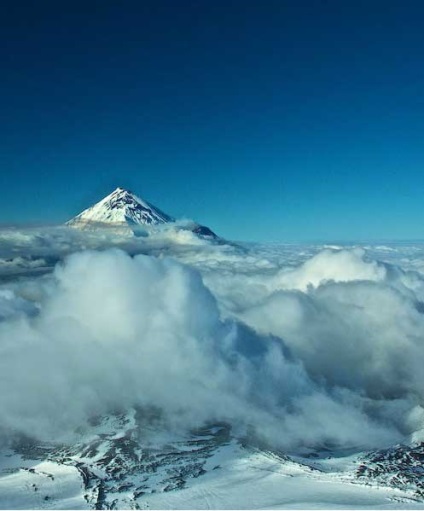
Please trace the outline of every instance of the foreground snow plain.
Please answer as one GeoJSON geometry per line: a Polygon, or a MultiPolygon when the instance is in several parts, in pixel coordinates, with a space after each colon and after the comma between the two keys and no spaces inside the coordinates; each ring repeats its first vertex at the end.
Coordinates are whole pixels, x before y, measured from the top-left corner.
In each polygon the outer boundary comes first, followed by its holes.
{"type": "MultiPolygon", "coordinates": [[[[371,483],[363,484],[355,479],[353,470],[357,465],[355,457],[325,459],[311,466],[307,460],[294,460],[282,458],[270,452],[243,447],[234,440],[214,451],[203,466],[204,473],[198,477],[189,478],[184,486],[173,491],[167,490],[166,471],[155,471],[156,483],[135,499],[129,488],[111,493],[100,508],[131,509],[290,509],[355,509],[359,508],[392,509],[423,509],[422,501],[416,498],[413,491],[404,491],[371,483]]],[[[0,503],[2,509],[86,509],[99,508],[97,499],[90,500],[89,490],[84,486],[81,474],[75,467],[50,461],[29,461],[9,451],[3,451],[1,460],[0,503]]],[[[138,484],[145,479],[144,474],[139,473],[132,476],[132,482],[138,484]]]]}
{"type": "Polygon", "coordinates": [[[108,231],[83,233],[60,227],[45,229],[5,229],[0,232],[0,296],[1,404],[0,509],[80,509],[139,508],[143,509],[394,508],[423,509],[423,452],[422,365],[424,353],[424,245],[418,242],[366,244],[227,244],[206,242],[188,233],[166,229],[147,239],[124,238],[108,231]],[[159,424],[146,422],[146,412],[154,405],[165,418],[159,424]],[[149,256],[133,263],[109,248],[149,256]],[[70,254],[94,249],[62,264],[70,254]],[[390,448],[401,444],[412,450],[390,452],[390,448]]]}
{"type": "MultiPolygon", "coordinates": [[[[163,490],[134,500],[121,498],[115,508],[168,509],[354,509],[362,508],[392,509],[423,509],[423,504],[417,501],[412,494],[386,487],[362,485],[351,481],[347,475],[336,473],[320,473],[308,470],[305,466],[282,462],[263,453],[247,453],[233,444],[209,459],[209,466],[219,464],[219,468],[207,473],[180,490],[171,492],[163,490]]],[[[17,472],[6,474],[11,468],[8,462],[3,465],[0,481],[1,509],[91,509],[95,507],[84,499],[85,492],[80,475],[76,469],[52,462],[25,463],[22,459],[15,459],[13,464],[19,468],[17,472]]]]}

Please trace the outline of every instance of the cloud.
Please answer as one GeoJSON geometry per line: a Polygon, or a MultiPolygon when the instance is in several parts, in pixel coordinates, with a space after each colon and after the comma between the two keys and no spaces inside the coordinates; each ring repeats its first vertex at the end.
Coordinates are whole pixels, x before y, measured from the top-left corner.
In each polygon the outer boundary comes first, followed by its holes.
{"type": "Polygon", "coordinates": [[[252,430],[262,438],[276,445],[293,448],[303,444],[331,442],[335,445],[373,445],[401,438],[395,427],[379,424],[378,419],[367,414],[364,404],[354,393],[326,388],[311,379],[305,370],[301,359],[294,356],[281,339],[260,335],[238,322],[221,319],[216,300],[204,284],[198,272],[173,260],[139,255],[132,258],[122,251],[114,249],[102,252],[86,251],[71,256],[55,270],[54,278],[41,294],[40,313],[30,316],[20,302],[16,307],[16,314],[0,323],[1,426],[4,431],[15,431],[57,441],[88,422],[91,416],[133,406],[154,406],[160,409],[170,424],[180,427],[193,427],[205,421],[229,420],[240,432],[252,430]]]}
{"type": "Polygon", "coordinates": [[[133,407],[157,407],[171,428],[192,428],[206,421],[229,420],[239,434],[251,433],[277,447],[295,451],[306,446],[330,446],[361,449],[378,447],[423,436],[423,383],[424,329],[423,314],[424,280],[420,272],[394,264],[402,257],[402,253],[385,263],[370,257],[370,250],[282,246],[194,245],[162,235],[155,239],[119,240],[125,250],[105,248],[111,240],[98,234],[76,234],[73,241],[61,230],[32,244],[39,232],[23,242],[21,236],[2,245],[3,253],[13,251],[19,257],[41,257],[50,261],[58,259],[53,273],[41,277],[7,281],[0,289],[0,427],[6,436],[17,432],[52,441],[70,438],[77,429],[86,426],[92,416],[133,407]]]}
{"type": "MultiPolygon", "coordinates": [[[[296,357],[301,360],[309,376],[316,382],[320,382],[330,389],[343,388],[369,400],[366,406],[369,416],[395,423],[400,430],[411,434],[411,424],[401,418],[421,415],[424,396],[424,382],[421,368],[424,362],[424,317],[420,299],[423,287],[423,279],[420,274],[408,272],[373,261],[364,261],[364,252],[352,251],[329,252],[324,251],[294,270],[284,273],[284,280],[279,273],[277,279],[283,289],[274,291],[265,299],[240,313],[239,317],[261,334],[272,334],[282,339],[296,357]],[[290,287],[301,289],[285,290],[288,282],[290,287]]],[[[422,428],[423,424],[415,424],[412,428],[422,428]]]]}
{"type": "Polygon", "coordinates": [[[162,254],[172,251],[174,254],[197,251],[213,246],[213,242],[207,242],[186,229],[191,224],[187,221],[158,226],[153,234],[148,237],[141,237],[133,236],[131,232],[117,228],[101,228],[81,230],[63,226],[16,228],[0,228],[0,281],[10,280],[19,276],[35,276],[51,272],[57,262],[61,261],[67,256],[78,251],[87,250],[103,250],[113,247],[120,248],[130,254],[148,253],[153,255],[162,254]]]}
{"type": "Polygon", "coordinates": [[[325,249],[312,258],[308,260],[301,266],[293,270],[286,270],[280,271],[277,278],[279,282],[279,287],[287,289],[297,289],[305,292],[309,286],[316,287],[323,283],[330,282],[347,282],[359,280],[380,282],[386,278],[386,268],[382,265],[372,260],[366,260],[364,250],[360,248],[356,248],[352,250],[333,250],[325,249]]]}

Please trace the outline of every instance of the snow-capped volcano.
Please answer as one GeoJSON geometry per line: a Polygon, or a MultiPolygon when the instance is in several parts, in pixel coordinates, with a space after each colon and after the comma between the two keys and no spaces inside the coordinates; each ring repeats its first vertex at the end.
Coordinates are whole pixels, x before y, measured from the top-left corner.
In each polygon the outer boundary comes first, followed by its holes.
{"type": "Polygon", "coordinates": [[[202,238],[213,239],[219,238],[208,227],[192,222],[178,222],[172,217],[150,203],[139,197],[130,191],[120,187],[97,203],[83,211],[75,217],[67,222],[66,225],[82,229],[95,229],[99,227],[113,227],[118,229],[118,232],[133,233],[137,235],[147,235],[153,232],[165,224],[169,224],[169,228],[179,231],[189,231],[202,238]]]}
{"type": "Polygon", "coordinates": [[[82,227],[94,224],[135,225],[152,225],[161,224],[174,221],[174,219],[157,208],[124,188],[118,187],[117,189],[97,203],[67,222],[67,225],[82,227]]]}

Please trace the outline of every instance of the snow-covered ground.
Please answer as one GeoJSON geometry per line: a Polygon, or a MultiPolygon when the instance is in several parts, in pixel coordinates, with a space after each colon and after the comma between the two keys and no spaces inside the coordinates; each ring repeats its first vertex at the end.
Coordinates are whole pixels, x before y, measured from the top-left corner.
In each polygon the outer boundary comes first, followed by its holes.
{"type": "Polygon", "coordinates": [[[0,485],[0,505],[2,509],[91,509],[83,497],[83,489],[78,471],[74,468],[47,461],[24,461],[19,457],[6,451],[2,453],[0,485]]]}
{"type": "Polygon", "coordinates": [[[310,509],[382,508],[413,508],[422,509],[423,505],[411,494],[388,488],[357,484],[346,474],[337,472],[312,470],[307,466],[283,460],[263,452],[245,452],[236,445],[217,453],[208,463],[208,467],[219,466],[219,470],[210,471],[195,484],[178,492],[170,493],[158,493],[147,497],[140,504],[141,508],[162,509],[310,509]]]}
{"type": "MultiPolygon", "coordinates": [[[[351,509],[360,508],[395,509],[422,509],[423,503],[414,493],[371,483],[362,484],[354,478],[353,471],[357,466],[356,457],[338,459],[334,466],[334,459],[322,460],[318,468],[264,451],[243,447],[233,439],[227,444],[217,447],[203,463],[201,475],[186,473],[185,483],[179,487],[168,488],[174,476],[168,476],[172,464],[157,467],[155,472],[136,472],[122,479],[117,479],[113,485],[106,479],[103,501],[98,501],[99,491],[85,485],[82,473],[73,466],[51,461],[28,461],[7,451],[2,454],[0,484],[0,505],[2,509],[89,509],[93,508],[150,509],[351,509]]],[[[99,469],[98,477],[106,476],[99,469]]]]}

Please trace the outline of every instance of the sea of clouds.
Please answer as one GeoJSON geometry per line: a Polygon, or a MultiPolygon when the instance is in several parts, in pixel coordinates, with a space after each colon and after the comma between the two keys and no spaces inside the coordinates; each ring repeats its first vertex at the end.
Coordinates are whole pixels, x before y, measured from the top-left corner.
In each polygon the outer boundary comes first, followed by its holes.
{"type": "Polygon", "coordinates": [[[0,234],[0,427],[2,439],[22,434],[48,441],[70,441],[74,432],[88,426],[92,417],[135,407],[158,410],[169,428],[192,428],[211,421],[229,421],[238,435],[250,435],[277,448],[293,451],[309,448],[369,449],[424,439],[424,246],[419,244],[350,246],[225,244],[202,241],[188,232],[164,232],[150,238],[124,238],[109,232],[83,232],[63,228],[3,229],[0,234]]]}

